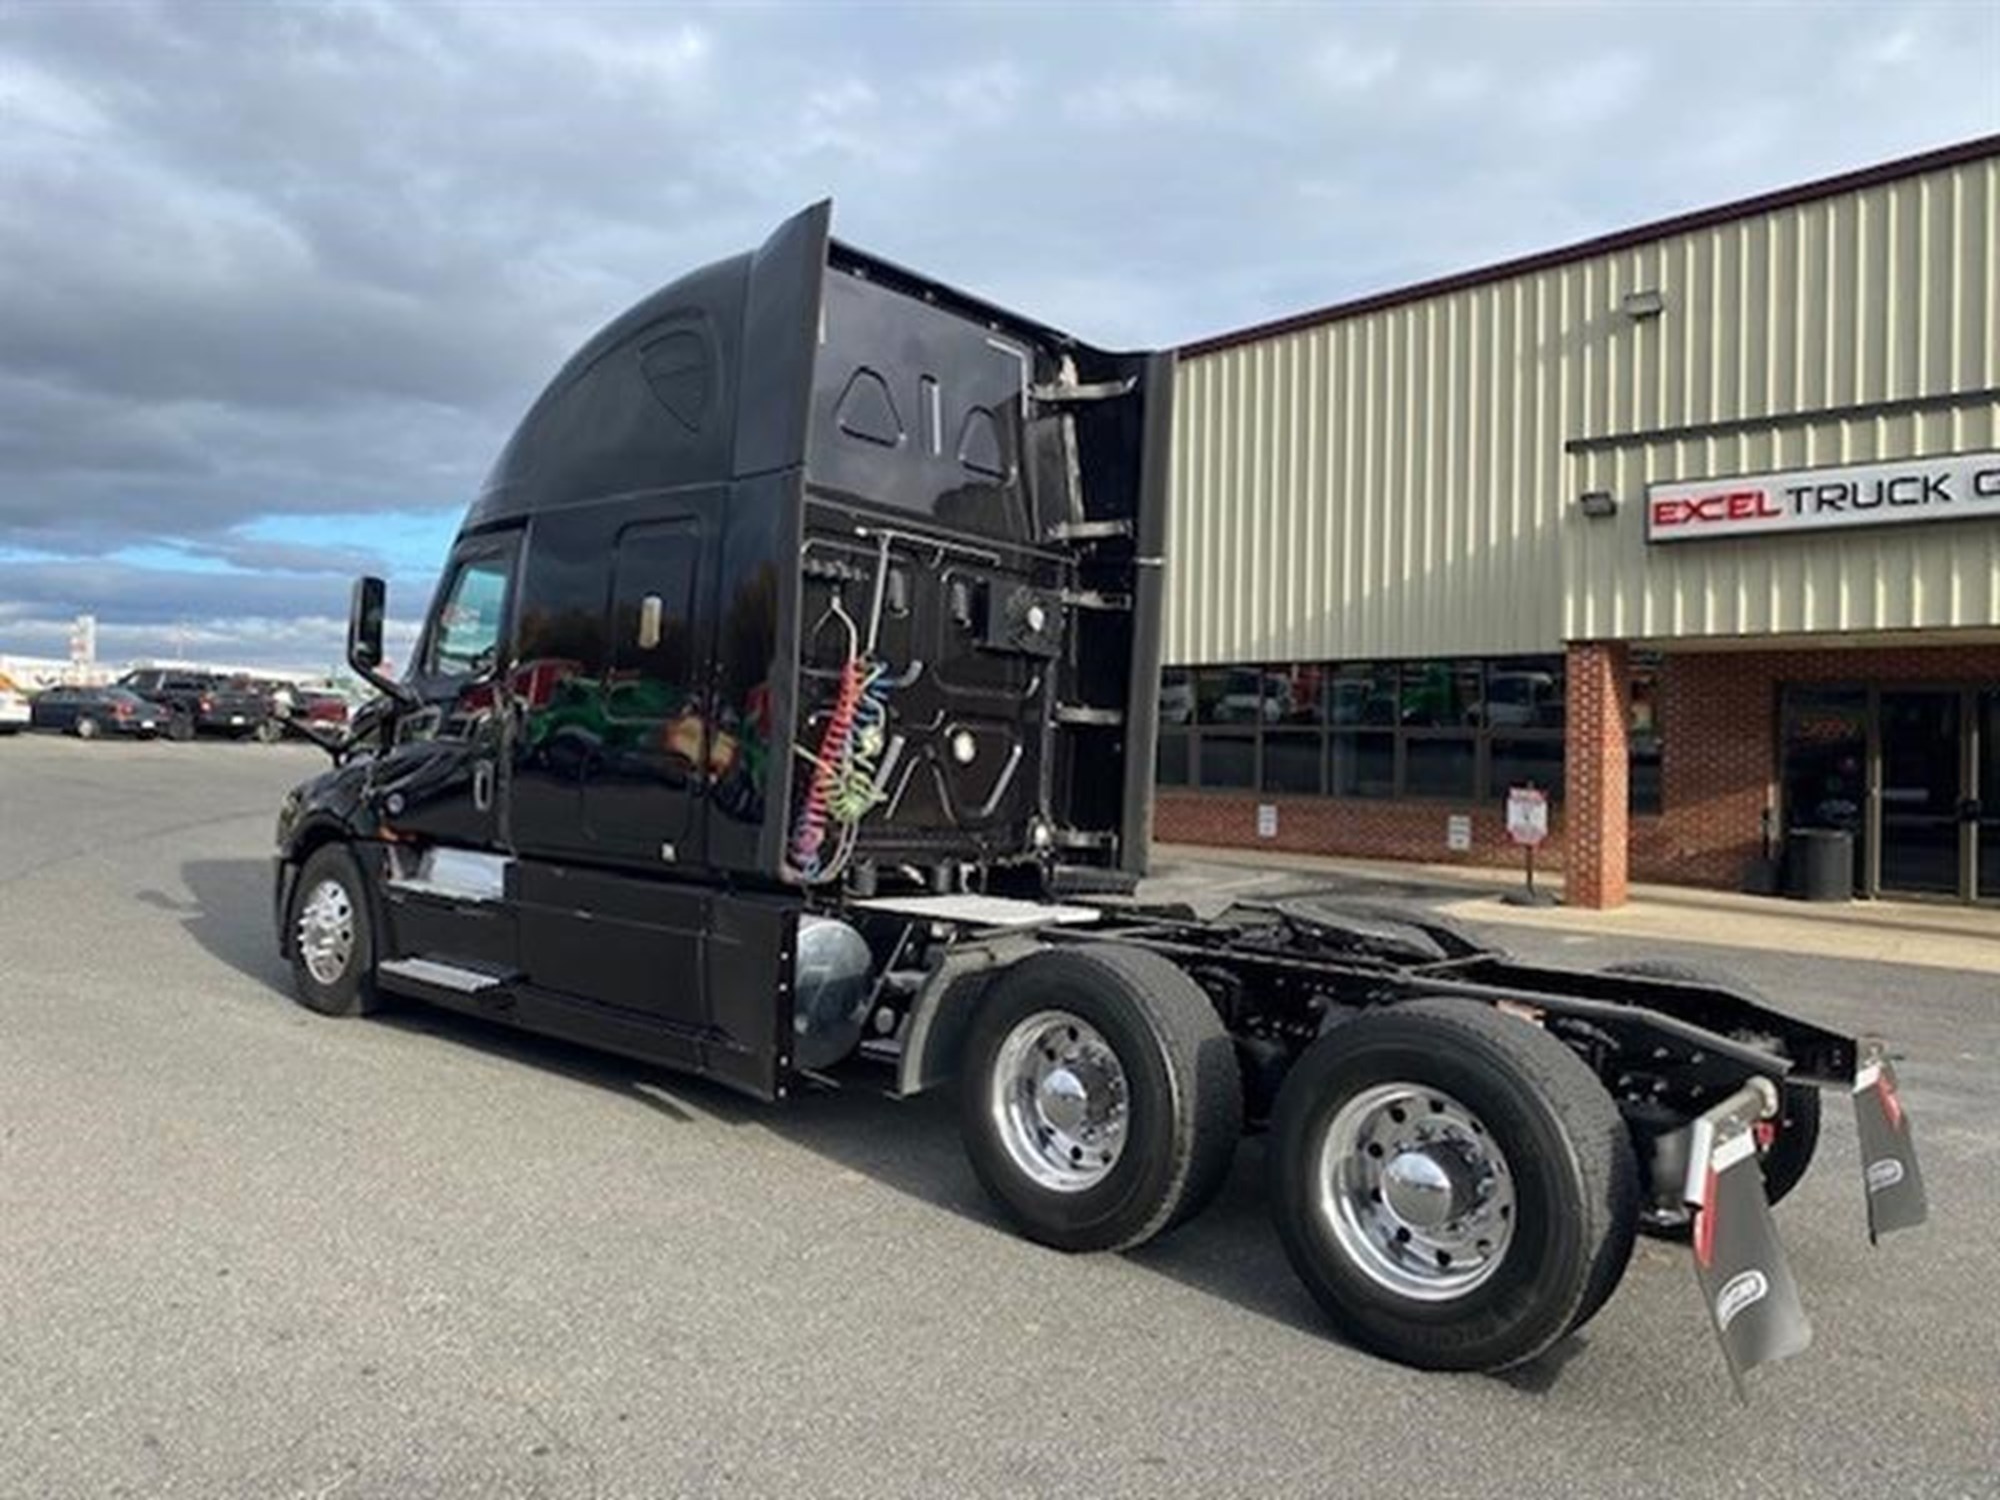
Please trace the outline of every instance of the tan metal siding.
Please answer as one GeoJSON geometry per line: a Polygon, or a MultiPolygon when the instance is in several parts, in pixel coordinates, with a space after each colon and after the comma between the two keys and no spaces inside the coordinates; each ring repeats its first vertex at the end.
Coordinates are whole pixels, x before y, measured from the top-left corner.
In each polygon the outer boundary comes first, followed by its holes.
{"type": "Polygon", "coordinates": [[[1568,638],[1679,638],[2000,625],[2000,527],[1963,523],[1647,548],[1642,501],[1646,482],[2000,447],[2000,404],[1877,417],[1776,420],[1787,413],[2000,387],[2000,158],[1989,158],[1719,224],[1612,253],[1199,355],[1184,362],[1177,403],[1168,581],[1166,658],[1183,663],[1543,651],[1568,638]],[[1573,507],[1576,494],[1600,487],[1621,497],[1617,518],[1591,523],[1573,507]],[[1617,309],[1631,290],[1660,290],[1665,313],[1635,322],[1617,309]],[[1645,432],[1774,417],[1744,432],[1645,439],[1645,432]],[[1570,455],[1566,441],[1631,438],[1570,455]]]}
{"type": "MultiPolygon", "coordinates": [[[[2000,266],[2000,160],[1989,159],[1715,229],[1680,245],[1665,244],[1638,273],[1659,275],[1669,303],[1662,319],[1669,383],[1685,391],[1681,405],[1608,426],[1611,433],[1989,390],[2000,384],[2000,330],[1994,317],[2000,266]]],[[[1611,489],[1624,504],[1615,521],[1593,523],[1572,512],[1564,517],[1564,633],[1573,638],[1691,638],[1979,628],[2000,623],[2000,529],[1989,522],[1951,522],[1647,548],[1642,500],[1646,483],[2000,448],[2000,400],[1954,408],[1781,420],[1749,430],[1689,439],[1636,440],[1579,456],[1572,490],[1611,489]]]]}

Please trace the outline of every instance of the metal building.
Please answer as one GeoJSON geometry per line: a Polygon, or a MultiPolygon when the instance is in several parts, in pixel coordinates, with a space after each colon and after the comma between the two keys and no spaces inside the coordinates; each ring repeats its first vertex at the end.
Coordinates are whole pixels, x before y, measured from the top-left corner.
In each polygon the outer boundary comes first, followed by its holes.
{"type": "Polygon", "coordinates": [[[1413,857],[1491,859],[1505,848],[1497,810],[1508,786],[1535,781],[1568,801],[1556,821],[1574,901],[1613,903],[1633,876],[1723,885],[1771,882],[1794,830],[1845,834],[1860,891],[2000,900],[2000,137],[1992,137],[1225,336],[1183,350],[1176,424],[1159,830],[1162,837],[1413,857]]]}

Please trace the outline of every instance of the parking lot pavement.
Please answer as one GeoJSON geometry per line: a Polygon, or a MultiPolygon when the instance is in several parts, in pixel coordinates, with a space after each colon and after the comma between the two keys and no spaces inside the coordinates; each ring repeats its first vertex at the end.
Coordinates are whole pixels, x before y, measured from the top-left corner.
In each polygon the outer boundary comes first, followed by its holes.
{"type": "MultiPolygon", "coordinates": [[[[1128,1257],[1061,1258],[999,1229],[957,1151],[949,1104],[824,1095],[768,1110],[698,1083],[418,1010],[371,1022],[326,1022],[291,1005],[269,931],[267,854],[277,797],[318,758],[306,747],[91,745],[35,737],[0,745],[0,1494],[10,1497],[872,1495],[1992,1495],[2000,1492],[2000,1309],[1991,1274],[2000,1232],[2000,998],[1990,977],[1768,954],[1729,955],[1742,974],[1817,1019],[1893,1033],[1925,1149],[1935,1214],[1929,1228],[1869,1249],[1848,1112],[1833,1109],[1819,1167],[1778,1214],[1818,1333],[1807,1355],[1756,1375],[1749,1408],[1733,1401],[1680,1250],[1645,1242],[1624,1287],[1586,1333],[1509,1379],[1420,1375],[1362,1356],[1327,1337],[1263,1219],[1260,1145],[1246,1142],[1222,1201],[1185,1229],[1128,1257]]],[[[1514,949],[1591,965],[1631,954],[1574,933],[1510,930],[1514,949]]]]}

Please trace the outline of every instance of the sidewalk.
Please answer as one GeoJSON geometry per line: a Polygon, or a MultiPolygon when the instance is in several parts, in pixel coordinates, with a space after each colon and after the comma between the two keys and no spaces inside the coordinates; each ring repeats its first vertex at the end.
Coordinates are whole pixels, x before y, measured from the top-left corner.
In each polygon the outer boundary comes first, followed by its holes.
{"type": "MultiPolygon", "coordinates": [[[[1628,905],[1611,911],[1510,906],[1498,894],[1522,884],[1519,870],[1333,858],[1250,849],[1160,844],[1154,846],[1155,866],[1192,864],[1245,866],[1288,879],[1321,875],[1421,890],[1447,915],[1483,923],[1523,925],[1602,936],[1624,936],[2000,974],[2000,909],[1879,900],[1821,904],[1672,886],[1633,885],[1628,905]]],[[[1562,877],[1538,875],[1537,884],[1560,896],[1562,877]]]]}

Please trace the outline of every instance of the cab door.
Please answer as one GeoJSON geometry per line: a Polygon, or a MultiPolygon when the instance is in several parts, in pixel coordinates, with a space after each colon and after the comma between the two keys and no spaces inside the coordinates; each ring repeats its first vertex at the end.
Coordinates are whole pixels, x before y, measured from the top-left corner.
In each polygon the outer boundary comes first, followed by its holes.
{"type": "Polygon", "coordinates": [[[396,744],[377,778],[383,816],[396,833],[416,840],[493,851],[506,846],[504,785],[511,700],[504,656],[519,547],[519,531],[463,538],[452,555],[406,682],[424,705],[399,721],[396,744]]]}

